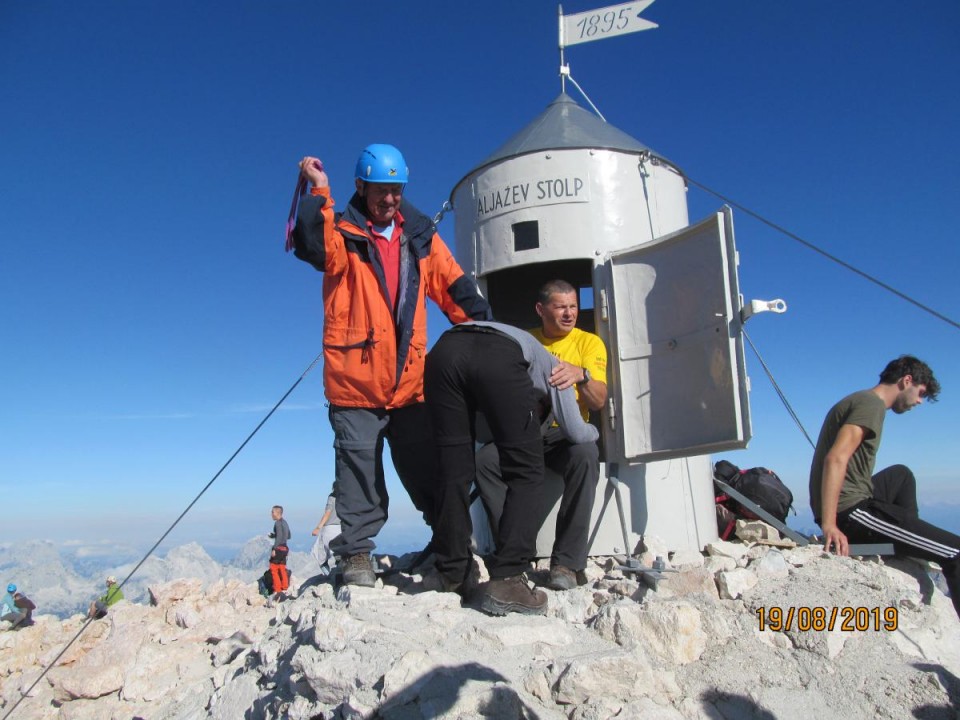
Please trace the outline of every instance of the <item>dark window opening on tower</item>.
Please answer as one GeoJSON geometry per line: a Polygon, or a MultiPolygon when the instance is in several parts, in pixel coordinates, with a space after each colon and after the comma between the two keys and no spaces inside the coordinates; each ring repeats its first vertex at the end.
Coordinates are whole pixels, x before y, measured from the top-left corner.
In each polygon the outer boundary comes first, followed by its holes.
{"type": "Polygon", "coordinates": [[[546,282],[557,279],[565,280],[577,288],[580,308],[577,326],[591,332],[597,332],[594,314],[593,261],[589,259],[572,259],[522,265],[507,268],[482,276],[481,280],[485,285],[485,295],[490,303],[496,320],[527,329],[540,326],[540,321],[535,309],[539,290],[546,282]]]}
{"type": "Polygon", "coordinates": [[[538,220],[513,223],[512,228],[514,239],[514,252],[528,250],[539,248],[539,235],[538,220]]]}

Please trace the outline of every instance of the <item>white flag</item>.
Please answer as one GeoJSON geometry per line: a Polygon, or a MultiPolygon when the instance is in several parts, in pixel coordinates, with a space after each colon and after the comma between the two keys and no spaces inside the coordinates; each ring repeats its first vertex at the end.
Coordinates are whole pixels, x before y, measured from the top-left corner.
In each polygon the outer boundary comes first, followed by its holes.
{"type": "Polygon", "coordinates": [[[639,17],[640,12],[647,8],[654,0],[638,0],[637,2],[625,3],[567,16],[560,15],[560,47],[568,46],[634,32],[656,28],[657,24],[639,17]]]}

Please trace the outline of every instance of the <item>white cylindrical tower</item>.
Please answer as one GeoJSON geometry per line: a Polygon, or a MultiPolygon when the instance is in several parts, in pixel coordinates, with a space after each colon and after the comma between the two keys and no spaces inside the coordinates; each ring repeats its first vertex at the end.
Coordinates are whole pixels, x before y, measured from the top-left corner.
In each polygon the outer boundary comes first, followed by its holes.
{"type": "MultiPolygon", "coordinates": [[[[547,280],[561,278],[579,288],[581,309],[578,325],[600,336],[608,346],[610,395],[627,406],[618,409],[614,402],[594,419],[601,429],[602,469],[593,516],[590,554],[633,553],[643,535],[659,536],[671,549],[699,549],[717,537],[711,462],[702,449],[715,447],[708,435],[693,442],[694,451],[651,452],[641,461],[625,448],[655,446],[648,438],[624,438],[625,433],[657,434],[660,426],[645,421],[625,427],[618,419],[644,415],[649,388],[644,388],[657,361],[646,360],[641,371],[636,370],[636,358],[657,357],[658,347],[674,353],[664,361],[679,368],[694,357],[693,368],[715,366],[714,348],[704,349],[699,340],[681,357],[687,338],[706,336],[713,328],[693,328],[670,346],[654,339],[619,341],[612,323],[618,314],[661,315],[672,311],[647,299],[665,298],[664,289],[648,279],[657,273],[644,266],[643,282],[651,286],[619,310],[611,284],[620,269],[611,270],[611,256],[623,250],[646,245],[689,226],[684,175],[675,165],[581,107],[562,93],[543,113],[469,173],[454,188],[450,196],[456,215],[455,235],[458,260],[465,271],[473,274],[492,306],[497,320],[529,329],[540,325],[534,308],[538,290],[547,280]]],[[[548,556],[553,542],[554,514],[542,527],[537,551],[548,556]]],[[[703,401],[677,408],[678,422],[702,412],[703,401]]],[[[558,499],[562,488],[557,477],[547,481],[551,495],[558,499]]],[[[714,335],[732,343],[719,325],[714,335]]],[[[729,308],[709,315],[734,314],[729,308]]],[[[646,318],[645,327],[658,324],[646,318]]]]}

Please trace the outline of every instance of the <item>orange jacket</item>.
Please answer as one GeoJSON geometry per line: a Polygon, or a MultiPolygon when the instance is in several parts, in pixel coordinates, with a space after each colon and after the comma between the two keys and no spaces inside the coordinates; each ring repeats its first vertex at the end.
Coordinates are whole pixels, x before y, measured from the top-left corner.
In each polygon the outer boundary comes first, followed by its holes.
{"type": "Polygon", "coordinates": [[[395,408],[423,401],[423,373],[427,344],[427,319],[425,297],[431,298],[452,322],[491,319],[490,307],[473,282],[463,272],[436,231],[434,223],[403,199],[399,211],[403,218],[399,282],[396,313],[391,312],[381,259],[368,230],[361,199],[354,194],[345,212],[334,214],[328,188],[321,188],[319,193],[302,198],[293,234],[296,256],[325,273],[323,283],[324,321],[324,384],[327,401],[335,405],[350,407],[395,408]]]}

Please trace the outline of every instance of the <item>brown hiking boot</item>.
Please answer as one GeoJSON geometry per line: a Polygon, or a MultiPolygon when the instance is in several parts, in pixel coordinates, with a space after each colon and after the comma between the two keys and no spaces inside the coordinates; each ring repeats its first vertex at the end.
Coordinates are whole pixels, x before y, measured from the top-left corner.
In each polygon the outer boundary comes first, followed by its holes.
{"type": "Polygon", "coordinates": [[[510,576],[512,577],[492,579],[488,582],[484,591],[481,603],[481,610],[493,615],[505,615],[510,612],[535,615],[541,615],[546,613],[547,605],[547,598],[545,592],[538,590],[531,590],[527,583],[522,575],[510,576]]]}
{"type": "Polygon", "coordinates": [[[569,590],[578,587],[578,581],[577,574],[572,570],[562,565],[557,564],[551,566],[549,578],[546,586],[554,590],[561,591],[569,590]]]}
{"type": "Polygon", "coordinates": [[[364,553],[349,556],[345,558],[341,566],[343,584],[364,587],[375,587],[376,581],[376,577],[369,554],[364,553]]]}

